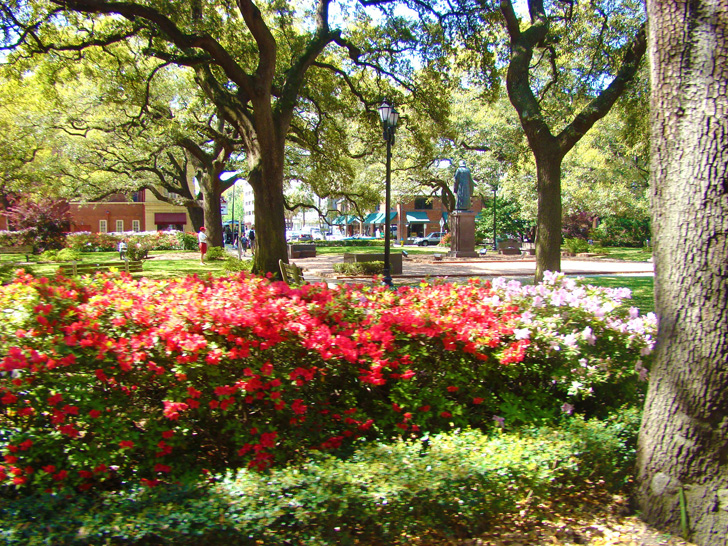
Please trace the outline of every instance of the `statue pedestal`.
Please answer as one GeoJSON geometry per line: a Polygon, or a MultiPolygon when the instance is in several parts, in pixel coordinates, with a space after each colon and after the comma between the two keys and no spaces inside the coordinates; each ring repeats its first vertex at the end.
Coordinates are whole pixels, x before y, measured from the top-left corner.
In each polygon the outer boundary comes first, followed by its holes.
{"type": "Polygon", "coordinates": [[[451,249],[448,256],[455,257],[478,257],[479,255],[475,250],[475,212],[458,210],[453,212],[450,217],[450,221],[452,230],[451,249]]]}

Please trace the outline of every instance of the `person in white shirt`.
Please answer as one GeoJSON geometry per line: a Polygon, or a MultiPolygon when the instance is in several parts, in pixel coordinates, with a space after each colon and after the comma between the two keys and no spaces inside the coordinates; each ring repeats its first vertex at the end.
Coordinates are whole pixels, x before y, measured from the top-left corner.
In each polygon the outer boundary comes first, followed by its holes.
{"type": "Polygon", "coordinates": [[[207,240],[206,229],[204,226],[200,228],[198,235],[199,248],[201,255],[200,259],[202,265],[205,265],[204,260],[205,255],[207,251],[207,240]]]}
{"type": "Polygon", "coordinates": [[[118,245],[118,250],[120,258],[120,260],[124,260],[126,255],[127,249],[127,244],[125,240],[121,240],[118,245]]]}

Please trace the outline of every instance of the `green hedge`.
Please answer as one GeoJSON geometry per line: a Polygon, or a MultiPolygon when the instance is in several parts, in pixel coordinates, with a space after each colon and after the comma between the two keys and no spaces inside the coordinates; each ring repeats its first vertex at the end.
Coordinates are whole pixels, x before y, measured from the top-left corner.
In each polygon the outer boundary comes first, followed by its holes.
{"type": "Polygon", "coordinates": [[[527,505],[538,514],[538,504],[584,486],[584,480],[605,480],[608,486],[620,487],[631,470],[639,418],[635,411],[628,411],[619,419],[603,423],[575,418],[567,419],[562,427],[527,430],[520,433],[495,432],[489,436],[474,430],[457,431],[407,441],[399,440],[387,443],[360,443],[346,460],[317,453],[304,463],[261,474],[244,470],[215,477],[204,483],[171,485],[153,489],[135,488],[93,497],[74,494],[33,496],[11,501],[0,501],[0,536],[6,546],[61,544],[69,546],[114,545],[196,546],[200,544],[270,545],[411,544],[418,538],[448,539],[469,537],[485,530],[496,515],[517,511],[527,505]]]}
{"type": "Polygon", "coordinates": [[[318,240],[312,243],[319,247],[364,247],[373,246],[375,247],[384,245],[384,239],[347,239],[345,240],[334,240],[328,241],[318,240]]]}
{"type": "Polygon", "coordinates": [[[384,268],[384,262],[378,261],[373,261],[371,262],[339,263],[333,264],[333,271],[340,274],[355,276],[372,275],[379,275],[383,274],[384,268]]]}

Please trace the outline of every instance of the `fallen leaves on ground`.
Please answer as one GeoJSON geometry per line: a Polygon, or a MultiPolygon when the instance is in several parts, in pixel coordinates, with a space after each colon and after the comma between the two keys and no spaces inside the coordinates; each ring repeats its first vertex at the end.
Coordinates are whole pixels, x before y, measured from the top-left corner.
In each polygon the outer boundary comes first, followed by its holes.
{"type": "Polygon", "coordinates": [[[423,546],[617,546],[695,546],[679,537],[654,529],[631,512],[628,499],[622,495],[610,494],[596,485],[591,489],[532,506],[525,502],[520,513],[504,515],[494,522],[489,531],[474,538],[456,540],[430,537],[414,543],[423,546]]]}

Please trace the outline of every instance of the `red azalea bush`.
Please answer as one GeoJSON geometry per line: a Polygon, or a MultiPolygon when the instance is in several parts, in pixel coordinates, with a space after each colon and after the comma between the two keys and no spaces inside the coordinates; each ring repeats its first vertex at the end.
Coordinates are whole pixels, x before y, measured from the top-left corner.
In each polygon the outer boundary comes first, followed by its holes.
{"type": "Polygon", "coordinates": [[[386,437],[472,425],[491,425],[504,403],[511,404],[513,397],[537,392],[539,402],[555,411],[565,401],[574,376],[586,381],[568,358],[529,356],[531,341],[513,333],[523,322],[521,308],[495,292],[487,282],[390,290],[376,286],[308,284],[294,289],[284,283],[242,274],[225,278],[158,281],[106,275],[93,280],[41,279],[21,275],[13,285],[0,287],[0,308],[5,318],[0,328],[0,447],[0,483],[46,489],[112,487],[131,482],[155,483],[248,465],[259,469],[306,454],[308,450],[335,450],[348,446],[357,437],[386,437]]]}

